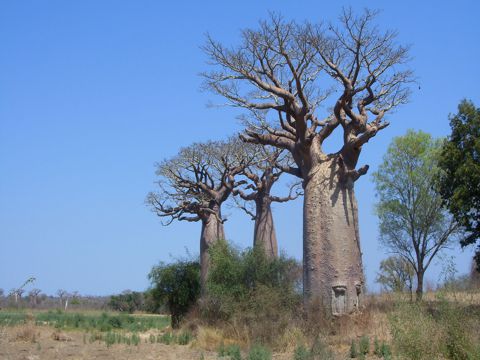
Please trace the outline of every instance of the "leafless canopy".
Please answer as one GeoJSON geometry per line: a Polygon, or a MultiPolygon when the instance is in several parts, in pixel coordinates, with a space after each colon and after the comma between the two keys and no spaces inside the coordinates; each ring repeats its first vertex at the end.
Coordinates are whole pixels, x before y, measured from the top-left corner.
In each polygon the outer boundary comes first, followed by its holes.
{"type": "Polygon", "coordinates": [[[290,185],[288,195],[284,196],[276,196],[271,193],[272,187],[279,179],[284,172],[290,168],[292,162],[290,154],[281,149],[268,146],[263,146],[247,143],[244,150],[249,154],[248,157],[254,160],[250,164],[241,171],[240,176],[245,179],[245,183],[234,190],[233,193],[237,196],[236,201],[238,207],[243,210],[254,219],[257,217],[249,203],[260,200],[272,202],[285,202],[296,199],[301,193],[298,182],[290,185]]]}
{"type": "MultiPolygon", "coordinates": [[[[408,83],[413,81],[411,72],[403,66],[408,59],[408,48],[395,44],[396,33],[390,31],[382,32],[371,24],[377,13],[367,10],[360,16],[354,16],[350,9],[345,9],[340,17],[338,25],[289,22],[273,14],[268,21],[262,21],[256,30],[243,30],[241,44],[234,48],[228,48],[208,37],[204,50],[215,70],[204,74],[205,87],[224,97],[230,105],[249,109],[254,116],[243,136],[244,141],[274,146],[291,152],[298,167],[289,169],[292,174],[306,178],[302,173],[311,169],[310,159],[306,155],[314,142],[320,147],[324,140],[340,125],[343,130],[344,144],[340,153],[356,152],[380,130],[389,125],[383,116],[398,105],[406,102],[409,94],[408,83]],[[318,115],[320,104],[328,100],[326,116],[322,118],[318,115]]],[[[355,179],[366,172],[367,168],[354,170],[358,156],[353,156],[349,169],[355,179]]]]}
{"type": "Polygon", "coordinates": [[[241,172],[250,160],[244,157],[241,149],[243,144],[237,137],[233,137],[226,141],[211,141],[204,143],[197,143],[181,149],[178,155],[169,160],[165,160],[157,165],[156,174],[161,178],[158,182],[159,191],[150,193],[147,197],[147,203],[158,216],[165,219],[163,225],[168,225],[174,220],[195,222],[209,215],[219,216],[212,208],[213,204],[219,205],[225,201],[239,182],[235,180],[235,176],[241,172]]]}

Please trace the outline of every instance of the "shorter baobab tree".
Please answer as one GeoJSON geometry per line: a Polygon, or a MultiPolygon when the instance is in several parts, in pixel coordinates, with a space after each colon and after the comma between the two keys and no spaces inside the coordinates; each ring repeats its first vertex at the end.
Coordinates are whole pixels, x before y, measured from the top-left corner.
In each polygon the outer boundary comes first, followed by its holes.
{"type": "Polygon", "coordinates": [[[282,169],[288,166],[288,161],[289,157],[287,153],[279,149],[250,144],[245,144],[246,151],[251,152],[255,160],[240,173],[247,179],[247,183],[243,186],[233,190],[237,197],[236,202],[239,208],[246,212],[255,221],[254,228],[254,236],[253,245],[262,249],[267,256],[273,258],[278,257],[278,246],[271,205],[274,202],[285,202],[296,199],[300,194],[298,183],[292,185],[287,196],[280,197],[272,194],[272,187],[279,179],[284,172],[282,169]]]}
{"type": "Polygon", "coordinates": [[[35,288],[29,291],[28,295],[30,302],[30,306],[34,308],[35,307],[38,305],[38,299],[39,295],[41,292],[41,290],[37,288],[35,288]]]}
{"type": "Polygon", "coordinates": [[[156,173],[160,178],[158,182],[159,191],[149,193],[146,202],[159,217],[166,220],[162,225],[169,225],[173,220],[195,222],[202,222],[200,241],[201,284],[203,290],[207,278],[209,259],[208,251],[211,245],[220,239],[225,239],[224,224],[226,220],[222,215],[221,207],[240,183],[235,178],[248,164],[250,160],[245,157],[242,148],[242,142],[237,138],[231,138],[226,141],[211,141],[204,143],[196,143],[181,149],[176,156],[158,164],[156,173]]]}
{"type": "Polygon", "coordinates": [[[456,237],[460,237],[460,228],[458,224],[444,207],[442,199],[437,189],[435,180],[438,175],[438,158],[441,142],[433,139],[429,134],[422,132],[416,132],[409,130],[405,136],[395,138],[390,146],[378,170],[373,174],[379,199],[376,209],[380,222],[380,240],[383,246],[391,253],[399,256],[412,265],[416,275],[416,300],[422,300],[424,276],[432,261],[441,251],[451,245],[456,237]]]}

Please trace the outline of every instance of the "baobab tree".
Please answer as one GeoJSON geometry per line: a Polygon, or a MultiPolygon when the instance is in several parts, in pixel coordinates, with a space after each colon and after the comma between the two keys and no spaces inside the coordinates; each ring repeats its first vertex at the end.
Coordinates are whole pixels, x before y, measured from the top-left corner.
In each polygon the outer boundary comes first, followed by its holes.
{"type": "Polygon", "coordinates": [[[37,288],[33,288],[35,289],[30,290],[28,294],[30,302],[30,304],[32,307],[36,307],[37,304],[38,306],[38,296],[41,292],[41,290],[37,288]]]}
{"type": "Polygon", "coordinates": [[[391,31],[381,32],[372,23],[376,14],[367,10],[360,16],[356,16],[349,10],[344,10],[337,24],[330,25],[288,22],[274,15],[267,21],[261,21],[258,29],[246,29],[241,32],[242,42],[236,47],[227,47],[208,36],[204,49],[214,69],[204,75],[205,87],[225,98],[231,105],[244,108],[256,115],[243,134],[243,141],[276,147],[289,151],[297,164],[288,171],[302,179],[304,188],[303,231],[304,297],[309,308],[314,312],[312,305],[319,303],[328,313],[341,314],[353,311],[360,305],[364,280],[359,236],[357,203],[354,194],[354,183],[368,171],[368,165],[357,167],[362,147],[381,130],[389,126],[384,116],[399,105],[407,102],[412,73],[403,67],[408,58],[408,48],[395,44],[396,33],[391,31]],[[343,143],[339,150],[331,153],[324,151],[323,144],[337,128],[342,130],[343,143]],[[322,103],[327,103],[325,114],[319,111],[322,103]]]}
{"type": "Polygon", "coordinates": [[[241,148],[243,145],[238,138],[232,138],[227,141],[212,141],[205,143],[197,143],[181,149],[177,156],[157,164],[156,174],[161,178],[158,182],[160,191],[148,193],[146,202],[157,215],[166,220],[162,224],[169,225],[173,220],[195,222],[200,221],[202,225],[200,243],[201,283],[203,289],[207,278],[209,259],[208,248],[219,239],[225,239],[224,224],[226,219],[222,217],[221,207],[231,194],[234,188],[240,184],[235,178],[249,162],[243,155],[241,148]]]}
{"type": "Polygon", "coordinates": [[[278,246],[271,205],[274,202],[285,202],[296,199],[300,194],[298,190],[297,184],[293,184],[288,195],[281,197],[272,194],[272,187],[279,179],[283,172],[282,168],[288,165],[289,156],[282,149],[246,144],[245,151],[250,152],[255,160],[240,173],[247,179],[247,183],[242,187],[236,188],[233,192],[237,197],[241,199],[236,201],[239,208],[246,212],[254,221],[254,236],[253,243],[254,247],[261,248],[267,257],[275,258],[278,257],[278,246]],[[255,206],[249,206],[252,202],[255,206]]]}
{"type": "Polygon", "coordinates": [[[22,287],[15,289],[11,289],[9,295],[13,297],[15,301],[15,305],[19,306],[18,305],[18,302],[21,300],[22,296],[23,295],[25,291],[23,288],[24,287],[22,287]]]}

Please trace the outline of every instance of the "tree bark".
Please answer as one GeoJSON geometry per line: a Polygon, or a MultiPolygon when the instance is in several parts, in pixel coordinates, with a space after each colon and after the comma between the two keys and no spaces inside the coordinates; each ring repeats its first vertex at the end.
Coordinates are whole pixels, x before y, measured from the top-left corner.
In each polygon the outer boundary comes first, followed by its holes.
{"type": "Polygon", "coordinates": [[[271,206],[271,201],[268,196],[263,196],[259,195],[255,201],[256,205],[256,213],[254,229],[254,247],[258,247],[262,249],[267,257],[272,258],[278,258],[278,247],[271,206]]]}
{"type": "Polygon", "coordinates": [[[339,315],[351,313],[361,306],[363,295],[364,278],[361,255],[358,223],[357,204],[354,193],[353,179],[341,180],[340,156],[336,155],[315,164],[309,172],[304,185],[304,296],[307,306],[321,306],[327,315],[339,315]]]}
{"type": "Polygon", "coordinates": [[[200,241],[200,256],[201,278],[201,286],[202,292],[204,292],[207,279],[210,262],[209,257],[209,248],[216,242],[221,239],[225,239],[224,227],[221,218],[220,206],[216,205],[213,208],[213,213],[208,213],[202,217],[202,225],[200,241]]]}
{"type": "Polygon", "coordinates": [[[418,302],[422,300],[423,296],[423,290],[424,274],[425,270],[423,269],[419,269],[417,273],[417,280],[416,297],[416,301],[418,302]]]}

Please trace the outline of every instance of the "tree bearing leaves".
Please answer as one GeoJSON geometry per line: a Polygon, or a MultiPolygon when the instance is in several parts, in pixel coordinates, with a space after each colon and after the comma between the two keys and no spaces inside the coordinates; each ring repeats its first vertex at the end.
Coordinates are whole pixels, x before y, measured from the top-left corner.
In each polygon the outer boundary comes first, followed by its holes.
{"type": "Polygon", "coordinates": [[[152,285],[152,296],[160,303],[166,303],[171,315],[171,322],[172,328],[177,328],[182,318],[188,311],[192,305],[196,302],[200,295],[200,264],[196,261],[178,261],[168,265],[161,263],[157,266],[153,267],[148,277],[152,285]]]}
{"type": "Polygon", "coordinates": [[[402,257],[398,256],[391,256],[384,260],[380,264],[380,271],[377,275],[376,282],[382,285],[384,289],[395,292],[401,292],[408,291],[412,297],[412,295],[414,272],[412,265],[402,257]]]}
{"type": "Polygon", "coordinates": [[[144,294],[140,292],[130,291],[129,290],[117,295],[112,295],[109,300],[108,305],[112,310],[122,312],[127,312],[131,314],[136,311],[143,310],[144,300],[144,294]]]}
{"type": "Polygon", "coordinates": [[[404,136],[395,138],[390,146],[377,172],[373,173],[378,199],[376,210],[380,221],[380,240],[383,246],[392,253],[402,257],[405,261],[409,262],[415,271],[417,283],[416,296],[418,301],[422,299],[424,275],[432,261],[439,252],[451,244],[455,237],[459,236],[460,228],[458,224],[444,207],[435,180],[439,173],[438,163],[441,141],[432,139],[428,133],[410,131],[404,136]]]}
{"type": "Polygon", "coordinates": [[[287,21],[273,14],[268,21],[261,21],[258,29],[244,29],[241,34],[241,43],[236,47],[226,47],[209,37],[204,49],[214,70],[204,74],[205,87],[225,98],[230,105],[247,109],[251,115],[249,123],[242,137],[246,142],[273,146],[290,152],[297,166],[288,167],[288,172],[303,179],[304,197],[304,294],[306,299],[318,298],[326,309],[334,313],[343,313],[355,310],[360,302],[364,282],[359,237],[357,207],[354,191],[354,182],[368,171],[368,166],[356,167],[362,147],[381,130],[389,125],[384,116],[397,106],[406,102],[409,94],[408,83],[412,82],[412,73],[403,66],[408,59],[408,48],[395,44],[396,33],[391,31],[381,32],[373,23],[376,13],[368,10],[356,17],[350,10],[344,10],[337,24],[315,24],[287,21]],[[322,147],[323,143],[338,128],[343,132],[343,144],[337,152],[327,154],[322,147]],[[327,103],[325,116],[321,116],[320,107],[327,103]]]}
{"type": "MultiPolygon", "coordinates": [[[[468,234],[461,242],[462,246],[473,244],[480,238],[480,124],[480,108],[476,108],[471,101],[464,100],[460,103],[457,114],[450,117],[450,124],[452,132],[448,139],[444,142],[438,166],[444,171],[440,175],[440,192],[446,205],[459,223],[464,226],[468,234]]],[[[478,272],[480,270],[480,242],[477,246],[476,259],[478,272]]]]}
{"type": "Polygon", "coordinates": [[[292,185],[287,196],[280,197],[272,194],[272,187],[279,179],[283,173],[282,168],[288,165],[289,161],[288,154],[280,149],[249,144],[245,144],[245,151],[251,153],[250,157],[254,159],[249,166],[245,167],[240,174],[247,179],[244,186],[234,189],[233,193],[243,201],[237,201],[238,206],[248,214],[255,221],[254,228],[254,235],[253,246],[262,249],[266,256],[274,258],[278,257],[278,246],[274,224],[271,203],[276,202],[280,203],[296,199],[300,194],[296,183],[292,185]],[[254,207],[249,206],[250,203],[254,203],[254,207]]]}
{"type": "Polygon", "coordinates": [[[167,225],[174,220],[194,222],[200,221],[202,225],[200,241],[200,256],[202,285],[206,281],[209,260],[208,249],[215,242],[220,239],[226,239],[223,224],[225,220],[222,216],[221,207],[231,194],[234,188],[240,184],[234,179],[250,161],[244,157],[243,145],[239,139],[232,138],[227,141],[212,141],[205,143],[196,143],[188,147],[182,148],[177,156],[157,164],[156,174],[161,178],[158,182],[159,191],[148,194],[146,202],[158,216],[167,220],[162,224],[167,225]]]}

